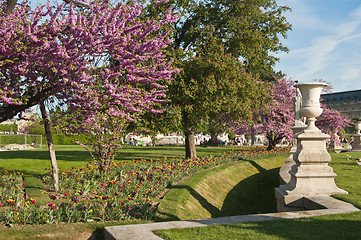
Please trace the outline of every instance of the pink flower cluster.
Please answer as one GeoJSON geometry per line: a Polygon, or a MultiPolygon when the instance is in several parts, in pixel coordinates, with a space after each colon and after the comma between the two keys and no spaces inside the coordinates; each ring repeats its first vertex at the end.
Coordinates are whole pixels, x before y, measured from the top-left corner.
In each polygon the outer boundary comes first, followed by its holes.
{"type": "MultiPolygon", "coordinates": [[[[78,123],[75,127],[77,131],[93,131],[86,126],[91,126],[104,115],[131,120],[133,112],[139,112],[144,110],[151,111],[154,103],[158,103],[164,95],[164,85],[159,82],[168,82],[176,71],[171,68],[171,61],[166,58],[163,50],[170,42],[165,25],[176,21],[177,16],[172,15],[171,9],[166,12],[161,20],[141,20],[142,7],[135,2],[129,5],[120,2],[115,6],[111,6],[105,1],[93,1],[79,0],[87,6],[86,11],[80,11],[74,7],[72,3],[58,4],[51,6],[49,1],[46,6],[37,6],[33,11],[28,5],[27,1],[22,2],[11,14],[5,15],[0,8],[0,103],[21,105],[26,103],[30,97],[41,95],[41,101],[58,99],[60,103],[66,104],[69,111],[76,114],[70,119],[78,123]]],[[[5,4],[5,0],[1,0],[0,5],[5,4]]]]}

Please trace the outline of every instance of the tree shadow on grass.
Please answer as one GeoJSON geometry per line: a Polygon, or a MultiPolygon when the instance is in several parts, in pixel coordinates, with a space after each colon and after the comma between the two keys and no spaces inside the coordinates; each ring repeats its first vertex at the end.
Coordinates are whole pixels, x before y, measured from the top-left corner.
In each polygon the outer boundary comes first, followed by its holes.
{"type": "Polygon", "coordinates": [[[46,150],[33,151],[29,150],[21,150],[17,151],[8,151],[0,152],[0,159],[11,159],[15,158],[28,159],[37,159],[42,160],[49,159],[49,152],[46,150]]]}
{"type": "Polygon", "coordinates": [[[155,220],[156,222],[173,221],[177,221],[181,219],[175,215],[165,212],[159,211],[159,208],[157,211],[157,215],[155,216],[155,220]]]}
{"type": "Polygon", "coordinates": [[[172,188],[179,189],[184,189],[188,191],[202,206],[205,209],[210,213],[212,218],[218,217],[222,216],[221,213],[217,207],[208,202],[209,201],[191,187],[184,185],[177,185],[172,188]]]}
{"type": "MultiPolygon", "coordinates": [[[[272,212],[277,212],[276,200],[274,196],[274,188],[279,186],[279,168],[268,170],[263,168],[253,161],[249,161],[253,166],[257,168],[260,172],[249,177],[239,182],[227,195],[220,210],[212,204],[192,187],[180,184],[172,187],[172,189],[184,189],[188,191],[190,195],[196,199],[202,207],[210,213],[212,218],[227,216],[243,215],[248,214],[272,212]]],[[[177,218],[171,218],[168,220],[174,220],[177,218]]]]}
{"type": "MultiPolygon", "coordinates": [[[[50,161],[49,151],[47,150],[39,150],[35,151],[27,150],[23,150],[19,151],[11,151],[1,152],[0,155],[0,160],[5,159],[5,160],[17,158],[18,159],[28,159],[41,160],[45,160],[50,161]]],[[[66,161],[86,161],[91,159],[89,153],[85,151],[56,151],[56,154],[57,160],[66,161]]]]}
{"type": "MultiPolygon", "coordinates": [[[[169,157],[176,157],[179,159],[183,159],[185,155],[184,150],[184,146],[176,146],[170,146],[140,147],[130,148],[132,147],[126,147],[120,150],[115,158],[116,161],[120,161],[123,160],[127,161],[144,159],[149,161],[150,160],[155,160],[159,158],[161,161],[164,156],[169,157]]],[[[10,151],[6,151],[0,152],[0,159],[11,159],[15,158],[24,159],[50,160],[49,153],[47,149],[40,150],[30,150],[10,151]]],[[[76,162],[81,161],[92,161],[91,156],[88,151],[83,150],[56,150],[56,154],[57,160],[62,161],[76,162]]],[[[199,154],[204,155],[208,155],[212,154],[215,155],[220,152],[216,147],[213,151],[208,149],[204,150],[201,148],[197,149],[199,154]]]]}
{"type": "Polygon", "coordinates": [[[257,163],[255,161],[242,158],[241,157],[240,161],[248,162],[253,166],[261,173],[268,171],[257,163]]]}
{"type": "Polygon", "coordinates": [[[262,213],[273,212],[277,212],[276,205],[276,200],[274,194],[274,189],[279,186],[279,168],[269,170],[265,170],[257,174],[255,174],[245,179],[240,182],[230,191],[228,193],[223,203],[221,210],[221,214],[225,216],[240,215],[262,213]]]}
{"type": "MultiPolygon", "coordinates": [[[[128,161],[142,159],[149,160],[153,159],[160,158],[164,155],[166,156],[173,155],[179,158],[183,158],[183,152],[179,151],[178,153],[179,148],[172,148],[164,154],[161,153],[167,150],[163,147],[137,147],[135,148],[129,148],[121,149],[116,156],[115,160],[124,160],[128,161]],[[174,152],[174,154],[170,154],[167,152],[174,152]]],[[[46,148],[42,150],[30,150],[10,151],[6,151],[0,152],[0,159],[11,159],[15,158],[24,159],[50,160],[49,152],[46,148]]],[[[72,150],[67,151],[65,150],[56,150],[56,154],[57,160],[62,161],[75,161],[73,162],[82,161],[91,161],[91,156],[88,151],[72,150]]]]}
{"type": "Polygon", "coordinates": [[[115,159],[116,160],[124,160],[126,161],[143,159],[148,160],[155,160],[159,158],[160,160],[164,159],[165,156],[169,158],[174,157],[176,157],[182,159],[184,158],[184,146],[157,146],[153,147],[133,147],[135,148],[128,147],[121,149],[115,159]]]}
{"type": "MultiPolygon", "coordinates": [[[[49,161],[50,159],[48,150],[38,151],[27,151],[23,150],[19,151],[6,152],[5,154],[1,153],[0,155],[0,159],[11,159],[15,158],[24,159],[45,160],[49,161]]],[[[115,158],[115,160],[119,161],[123,160],[127,161],[138,160],[142,159],[149,160],[157,158],[157,154],[152,151],[143,151],[143,149],[140,148],[132,150],[135,152],[120,151],[115,158]]],[[[81,161],[92,161],[90,153],[86,151],[56,151],[56,157],[58,161],[78,162],[81,161]]],[[[161,151],[160,149],[156,151],[161,151]]]]}

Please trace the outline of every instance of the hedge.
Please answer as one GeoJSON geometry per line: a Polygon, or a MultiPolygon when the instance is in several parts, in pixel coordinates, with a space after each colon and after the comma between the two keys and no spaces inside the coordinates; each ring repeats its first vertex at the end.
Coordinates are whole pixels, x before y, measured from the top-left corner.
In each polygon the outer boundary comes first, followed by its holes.
{"type": "Polygon", "coordinates": [[[18,130],[18,125],[16,124],[0,124],[0,132],[10,132],[12,126],[12,128],[13,132],[17,132],[18,130]]]}
{"type": "MultiPolygon", "coordinates": [[[[83,137],[79,135],[76,135],[68,136],[64,134],[53,134],[53,141],[55,145],[68,145],[77,144],[73,142],[75,141],[73,140],[77,141],[82,140],[83,137]]],[[[46,138],[47,137],[43,136],[43,143],[46,144],[46,138]]]]}

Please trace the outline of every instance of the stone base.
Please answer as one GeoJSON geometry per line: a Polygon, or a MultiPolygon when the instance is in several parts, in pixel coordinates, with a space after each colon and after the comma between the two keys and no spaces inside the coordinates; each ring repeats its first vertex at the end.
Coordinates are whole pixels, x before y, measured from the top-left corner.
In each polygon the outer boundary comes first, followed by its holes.
{"type": "Polygon", "coordinates": [[[298,211],[305,210],[303,201],[303,197],[302,195],[294,196],[288,196],[282,189],[278,188],[276,188],[275,191],[275,195],[277,202],[277,211],[279,212],[298,211]]]}
{"type": "Polygon", "coordinates": [[[332,168],[326,165],[312,166],[303,165],[301,166],[294,165],[292,170],[290,171],[291,175],[291,179],[289,183],[281,186],[275,189],[275,196],[277,200],[277,211],[295,211],[304,210],[304,205],[303,198],[311,196],[329,196],[337,194],[348,194],[348,192],[337,187],[334,180],[336,174],[334,173],[332,168]]]}
{"type": "Polygon", "coordinates": [[[361,135],[353,135],[353,139],[354,138],[352,145],[351,143],[352,150],[350,151],[361,151],[361,139],[360,141],[361,135]]]}
{"type": "Polygon", "coordinates": [[[288,183],[275,189],[275,194],[279,211],[295,211],[304,209],[304,205],[303,198],[311,196],[329,196],[337,194],[347,194],[347,192],[337,187],[334,180],[336,175],[328,164],[331,160],[331,157],[327,151],[325,140],[329,138],[329,136],[320,132],[308,132],[304,131],[304,132],[296,136],[297,142],[297,151],[293,156],[295,163],[292,167],[291,171],[289,171],[291,178],[288,183]]]}
{"type": "Polygon", "coordinates": [[[290,181],[291,177],[290,173],[289,172],[294,164],[295,164],[295,161],[293,159],[293,155],[291,152],[291,155],[285,160],[285,164],[280,168],[279,175],[279,180],[281,185],[286,184],[290,181]]]}
{"type": "Polygon", "coordinates": [[[291,130],[292,128],[294,138],[293,139],[293,145],[291,149],[290,150],[290,156],[285,160],[285,164],[280,168],[279,175],[279,180],[281,185],[285,184],[289,182],[291,178],[290,171],[292,167],[295,163],[293,156],[295,153],[297,149],[297,140],[295,137],[298,133],[302,132],[306,127],[307,126],[303,123],[299,121],[297,122],[296,120],[295,126],[291,127],[291,130]]]}
{"type": "Polygon", "coordinates": [[[277,209],[279,212],[292,211],[300,211],[304,210],[309,209],[304,201],[304,199],[311,197],[319,196],[322,197],[329,196],[337,194],[348,194],[348,192],[337,187],[332,190],[334,191],[326,193],[320,194],[316,192],[305,192],[303,193],[295,191],[290,191],[283,188],[287,185],[283,185],[278,188],[275,189],[275,195],[277,202],[277,209]]]}

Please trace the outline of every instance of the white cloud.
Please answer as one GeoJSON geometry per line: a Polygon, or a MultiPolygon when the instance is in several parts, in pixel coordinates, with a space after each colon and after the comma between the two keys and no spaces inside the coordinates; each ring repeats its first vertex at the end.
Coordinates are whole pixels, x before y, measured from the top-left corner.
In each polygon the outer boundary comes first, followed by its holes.
{"type": "Polygon", "coordinates": [[[308,29],[303,33],[310,33],[311,30],[320,29],[318,35],[312,35],[314,32],[308,36],[304,36],[301,41],[295,37],[293,40],[295,46],[307,46],[305,47],[290,51],[289,55],[280,54],[281,63],[284,59],[287,72],[290,70],[294,72],[287,74],[295,76],[300,80],[309,80],[320,77],[327,81],[333,81],[341,86],[340,80],[351,82],[359,78],[357,82],[353,87],[357,86],[361,87],[360,71],[361,65],[359,59],[354,53],[361,50],[361,34],[360,30],[361,22],[361,5],[347,15],[348,17],[342,21],[338,21],[337,24],[332,25],[325,19],[321,19],[322,15],[317,15],[313,10],[315,6],[310,7],[303,1],[291,1],[293,5],[295,15],[291,19],[294,23],[294,31],[302,32],[300,28],[308,29]],[[324,76],[333,77],[335,79],[324,79],[324,76]],[[337,80],[335,72],[337,71],[339,75],[337,80]],[[297,66],[290,66],[293,65],[297,64],[297,66]],[[346,62],[349,64],[344,64],[346,62]]]}

